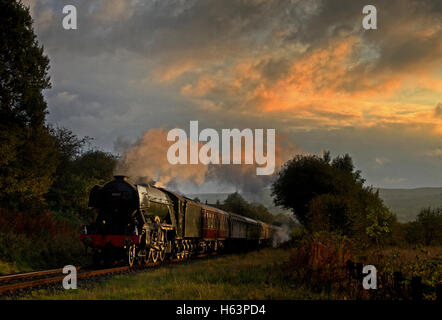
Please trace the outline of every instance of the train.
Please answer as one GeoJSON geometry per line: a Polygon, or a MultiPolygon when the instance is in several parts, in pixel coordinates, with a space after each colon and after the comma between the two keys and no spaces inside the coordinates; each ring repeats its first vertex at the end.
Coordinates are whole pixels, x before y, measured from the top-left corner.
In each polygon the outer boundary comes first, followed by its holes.
{"type": "Polygon", "coordinates": [[[114,176],[113,180],[102,186],[97,184],[91,189],[89,197],[89,207],[96,209],[98,213],[96,220],[84,228],[80,238],[87,250],[92,247],[92,256],[95,264],[107,264],[120,260],[125,261],[131,267],[137,264],[141,265],[173,258],[178,260],[188,258],[194,255],[216,252],[253,249],[270,245],[274,234],[278,227],[212,206],[198,202],[172,191],[149,184],[132,184],[126,176],[114,176]]]}

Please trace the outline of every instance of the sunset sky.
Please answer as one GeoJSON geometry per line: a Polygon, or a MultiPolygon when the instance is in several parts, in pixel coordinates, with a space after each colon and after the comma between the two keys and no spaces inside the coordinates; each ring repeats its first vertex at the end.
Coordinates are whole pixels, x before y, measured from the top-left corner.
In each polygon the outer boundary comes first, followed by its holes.
{"type": "Polygon", "coordinates": [[[212,0],[191,1],[93,0],[28,0],[37,36],[51,62],[52,88],[44,93],[49,107],[48,123],[70,128],[74,133],[93,137],[95,146],[107,151],[120,152],[122,145],[136,141],[149,129],[160,128],[167,130],[176,127],[188,130],[190,120],[199,120],[200,128],[274,128],[302,153],[320,153],[324,150],[331,150],[333,155],[349,153],[369,184],[379,187],[398,188],[442,186],[442,1],[391,0],[387,1],[290,1],[252,0],[248,1],[212,0]],[[367,4],[375,5],[378,13],[378,30],[362,29],[362,8],[367,4]],[[62,29],[62,7],[68,4],[77,6],[78,30],[62,29]]]}

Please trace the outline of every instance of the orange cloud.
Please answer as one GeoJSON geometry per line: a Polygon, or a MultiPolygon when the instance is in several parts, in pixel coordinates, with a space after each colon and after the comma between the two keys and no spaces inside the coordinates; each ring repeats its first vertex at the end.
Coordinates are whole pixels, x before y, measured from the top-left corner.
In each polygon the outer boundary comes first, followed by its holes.
{"type": "MultiPolygon", "coordinates": [[[[282,116],[286,119],[294,118],[308,120],[310,127],[320,127],[325,125],[330,127],[351,126],[372,126],[382,123],[422,123],[434,128],[433,133],[440,133],[441,121],[432,116],[434,105],[423,102],[408,102],[409,98],[405,99],[399,95],[407,95],[418,88],[440,94],[441,80],[429,74],[425,67],[418,68],[411,73],[399,73],[387,70],[377,73],[371,70],[369,62],[362,61],[361,52],[362,42],[356,36],[329,40],[328,46],[309,50],[291,60],[282,76],[271,82],[260,70],[263,61],[273,59],[271,54],[241,60],[232,66],[226,66],[221,74],[207,72],[201,73],[196,83],[189,83],[182,87],[181,94],[196,101],[207,110],[218,111],[230,101],[232,110],[248,115],[282,116]]],[[[281,52],[275,50],[276,59],[281,58],[281,52]]],[[[431,101],[431,97],[425,100],[431,101]]]]}

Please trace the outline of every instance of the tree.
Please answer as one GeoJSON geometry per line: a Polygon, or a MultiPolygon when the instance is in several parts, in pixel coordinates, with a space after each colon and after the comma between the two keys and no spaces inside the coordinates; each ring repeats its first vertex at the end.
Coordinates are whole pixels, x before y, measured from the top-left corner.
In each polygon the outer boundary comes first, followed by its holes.
{"type": "Polygon", "coordinates": [[[422,209],[416,218],[416,220],[408,224],[406,234],[407,241],[411,243],[420,243],[425,245],[440,244],[442,243],[442,207],[438,208],[426,208],[422,209]]]}
{"type": "Polygon", "coordinates": [[[272,223],[274,219],[274,217],[268,210],[264,205],[256,203],[249,203],[237,192],[236,192],[229,195],[226,199],[221,207],[224,210],[245,216],[253,219],[258,220],[263,222],[272,223]]]}
{"type": "Polygon", "coordinates": [[[54,140],[44,122],[47,111],[47,106],[42,93],[44,89],[50,88],[50,79],[48,75],[49,65],[49,60],[43,53],[43,48],[38,43],[32,27],[32,20],[28,10],[19,2],[11,0],[0,0],[0,36],[2,40],[0,44],[0,186],[0,201],[7,206],[18,207],[30,207],[34,200],[40,201],[51,185],[53,176],[57,163],[54,155],[55,145],[54,140]]]}
{"type": "Polygon", "coordinates": [[[272,194],[274,197],[274,203],[287,209],[291,209],[301,224],[306,225],[310,202],[318,195],[327,194],[344,194],[356,188],[360,188],[364,181],[360,176],[359,171],[354,171],[353,163],[349,155],[338,157],[331,161],[330,153],[326,151],[322,157],[311,155],[298,155],[286,163],[278,174],[278,179],[272,184],[272,194]]]}
{"type": "Polygon", "coordinates": [[[279,173],[277,179],[272,186],[272,194],[274,198],[274,203],[292,211],[300,223],[312,232],[319,231],[327,231],[336,232],[380,244],[380,239],[390,231],[389,226],[392,220],[391,215],[385,207],[377,192],[368,187],[363,187],[364,181],[359,170],[355,170],[352,159],[349,155],[339,156],[332,160],[328,151],[322,157],[311,155],[299,155],[287,162],[279,173]]]}
{"type": "Polygon", "coordinates": [[[235,192],[231,194],[224,200],[223,207],[224,209],[228,211],[242,215],[247,215],[245,214],[249,213],[248,202],[237,192],[235,192]]]}
{"type": "Polygon", "coordinates": [[[54,181],[49,191],[45,197],[51,209],[77,215],[87,220],[90,213],[88,209],[88,198],[90,189],[96,184],[102,184],[112,179],[113,172],[117,162],[117,158],[112,154],[96,150],[92,150],[84,151],[83,149],[90,139],[88,137],[80,138],[67,129],[59,128],[50,130],[56,140],[58,165],[54,181]]]}

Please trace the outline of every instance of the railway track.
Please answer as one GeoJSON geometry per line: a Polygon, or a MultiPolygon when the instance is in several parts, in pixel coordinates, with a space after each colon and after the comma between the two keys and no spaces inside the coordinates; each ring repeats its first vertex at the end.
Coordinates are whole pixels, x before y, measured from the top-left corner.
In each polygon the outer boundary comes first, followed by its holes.
{"type": "MultiPolygon", "coordinates": [[[[10,275],[0,276],[0,296],[6,294],[10,294],[16,291],[26,289],[31,289],[37,287],[51,285],[58,283],[61,285],[63,280],[66,276],[63,272],[62,268],[58,269],[55,269],[10,275]]],[[[146,269],[157,266],[190,261],[207,257],[216,254],[212,253],[210,254],[204,254],[198,255],[192,258],[180,259],[174,259],[155,263],[151,262],[144,265],[131,268],[128,266],[123,266],[103,269],[89,270],[81,267],[77,267],[77,279],[88,278],[118,273],[134,271],[146,269]]]]}

